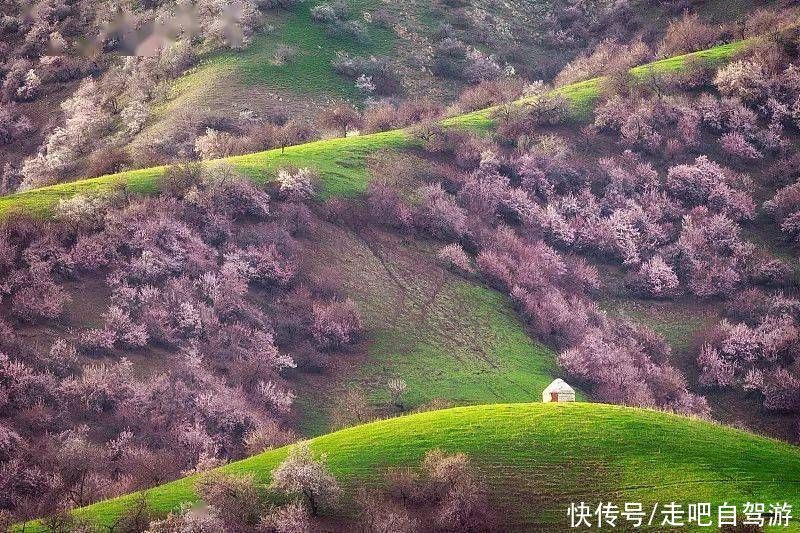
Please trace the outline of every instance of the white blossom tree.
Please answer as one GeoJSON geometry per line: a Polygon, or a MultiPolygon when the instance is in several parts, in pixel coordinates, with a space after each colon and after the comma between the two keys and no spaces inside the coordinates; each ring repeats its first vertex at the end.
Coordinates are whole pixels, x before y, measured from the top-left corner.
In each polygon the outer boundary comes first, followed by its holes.
{"type": "Polygon", "coordinates": [[[321,508],[335,505],[341,496],[342,491],[338,483],[325,464],[326,456],[322,455],[315,458],[307,441],[301,441],[292,447],[287,458],[273,471],[271,488],[292,495],[300,496],[308,505],[312,516],[317,516],[321,508]]]}

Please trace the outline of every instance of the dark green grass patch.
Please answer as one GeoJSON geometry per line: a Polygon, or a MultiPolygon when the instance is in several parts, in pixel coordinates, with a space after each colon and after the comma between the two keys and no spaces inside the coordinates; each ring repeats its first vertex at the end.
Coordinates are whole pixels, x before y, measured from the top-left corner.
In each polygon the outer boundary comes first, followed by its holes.
{"type": "Polygon", "coordinates": [[[336,74],[330,65],[338,50],[358,55],[377,55],[390,53],[394,45],[394,34],[389,30],[368,25],[369,30],[365,41],[361,42],[351,39],[328,35],[324,26],[311,20],[310,10],[316,2],[306,2],[298,5],[294,10],[280,15],[273,19],[275,30],[268,34],[258,36],[245,51],[222,53],[209,60],[198,70],[222,68],[242,73],[245,83],[252,85],[266,85],[272,89],[288,91],[297,94],[308,94],[312,93],[356,99],[361,98],[352,81],[336,74]],[[284,64],[277,64],[273,61],[276,50],[282,45],[289,45],[296,53],[284,64]]]}

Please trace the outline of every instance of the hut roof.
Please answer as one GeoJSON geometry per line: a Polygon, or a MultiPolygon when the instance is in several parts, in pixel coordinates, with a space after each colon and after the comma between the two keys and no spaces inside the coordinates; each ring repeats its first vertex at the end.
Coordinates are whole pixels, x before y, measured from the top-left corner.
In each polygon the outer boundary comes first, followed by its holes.
{"type": "Polygon", "coordinates": [[[543,392],[547,394],[554,392],[559,393],[574,393],[574,389],[567,384],[564,380],[558,378],[553,381],[543,392]]]}

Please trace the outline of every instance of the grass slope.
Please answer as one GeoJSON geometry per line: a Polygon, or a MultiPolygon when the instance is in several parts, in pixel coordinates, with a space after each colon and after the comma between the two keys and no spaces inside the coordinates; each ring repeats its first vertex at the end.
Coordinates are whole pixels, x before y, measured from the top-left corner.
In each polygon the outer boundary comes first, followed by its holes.
{"type": "Polygon", "coordinates": [[[402,378],[409,387],[403,403],[408,410],[437,399],[443,399],[461,405],[532,401],[539,398],[542,390],[556,377],[561,376],[552,350],[528,336],[521,322],[504,295],[447,271],[436,261],[434,247],[423,240],[408,241],[397,236],[374,230],[355,231],[322,222],[314,234],[318,242],[309,244],[307,259],[316,272],[334,271],[344,293],[356,301],[364,319],[366,337],[353,354],[338,355],[323,374],[300,374],[294,386],[298,430],[304,435],[318,435],[330,431],[329,417],[348,389],[361,390],[378,413],[390,413],[386,384],[390,378],[402,378]]]}
{"type": "Polygon", "coordinates": [[[288,97],[335,97],[359,100],[361,96],[351,80],[336,74],[330,66],[338,50],[356,55],[389,54],[394,46],[394,36],[391,31],[371,25],[368,34],[363,42],[327,34],[323,25],[312,20],[310,10],[317,2],[303,2],[291,10],[268,10],[265,15],[265,25],[268,30],[255,36],[252,43],[243,50],[218,52],[210,56],[177,80],[170,89],[169,101],[154,111],[156,119],[163,119],[176,110],[198,107],[230,109],[256,104],[252,100],[253,94],[272,93],[284,94],[288,97]],[[291,61],[281,63],[275,62],[275,53],[281,46],[289,46],[293,52],[291,61]]]}
{"type": "Polygon", "coordinates": [[[277,27],[272,32],[257,36],[252,45],[240,52],[230,51],[218,54],[203,64],[198,70],[199,75],[192,80],[184,80],[188,85],[203,84],[207,79],[203,74],[204,68],[241,73],[246,85],[267,85],[274,90],[305,94],[321,93],[356,99],[361,96],[352,81],[336,74],[330,66],[337,50],[362,55],[390,53],[393,47],[394,35],[390,30],[371,26],[365,42],[361,43],[351,39],[327,35],[323,25],[312,20],[310,10],[317,2],[305,2],[288,12],[280,11],[269,21],[277,27]],[[296,54],[285,64],[276,64],[273,60],[276,51],[281,44],[290,45],[296,54]]]}
{"type": "MultiPolygon", "coordinates": [[[[272,178],[279,167],[298,165],[314,168],[322,177],[321,197],[357,195],[367,187],[368,175],[364,165],[366,156],[385,149],[394,150],[410,147],[414,142],[407,130],[395,130],[387,132],[320,141],[289,147],[284,150],[276,149],[223,159],[258,181],[264,182],[272,178]]],[[[49,215],[58,200],[80,194],[100,194],[124,185],[133,192],[152,193],[158,189],[158,181],[166,167],[152,167],[51,186],[0,197],[0,217],[17,210],[41,216],[49,215]]],[[[718,62],[727,60],[746,43],[741,41],[703,51],[658,61],[632,69],[631,74],[642,79],[649,74],[680,71],[688,62],[699,60],[718,62]]],[[[603,78],[597,78],[555,89],[556,93],[568,99],[573,117],[578,120],[586,120],[600,95],[603,78]]],[[[445,119],[443,125],[486,130],[494,124],[491,108],[445,119]]]]}
{"type": "MultiPolygon", "coordinates": [[[[313,439],[310,444],[316,453],[327,453],[330,469],[348,490],[346,498],[351,499],[355,483],[377,484],[382,470],[391,466],[417,466],[426,451],[437,447],[449,452],[467,452],[487,482],[493,505],[514,530],[568,530],[565,511],[570,502],[631,501],[649,504],[673,502],[700,502],[742,504],[746,502],[784,502],[800,505],[800,450],[796,447],[727,427],[659,412],[608,405],[578,403],[574,404],[500,404],[449,409],[395,418],[354,427],[313,439]]],[[[151,489],[146,496],[153,508],[164,513],[184,501],[196,501],[192,476],[151,489]]],[[[260,483],[269,483],[270,473],[288,453],[285,447],[221,467],[229,473],[252,472],[260,483]]],[[[77,515],[110,526],[135,496],[128,495],[75,510],[77,515]]],[[[43,531],[37,524],[29,524],[25,531],[43,531]]]]}

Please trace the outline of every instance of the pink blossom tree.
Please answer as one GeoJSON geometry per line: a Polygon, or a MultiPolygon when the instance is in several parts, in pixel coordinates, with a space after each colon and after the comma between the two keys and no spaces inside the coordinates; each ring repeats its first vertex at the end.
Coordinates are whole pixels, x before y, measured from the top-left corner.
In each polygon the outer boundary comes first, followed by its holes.
{"type": "Polygon", "coordinates": [[[324,349],[336,349],[355,341],[363,326],[362,318],[354,301],[348,298],[341,301],[334,301],[327,304],[313,304],[313,317],[312,332],[317,343],[324,349]]]}
{"type": "Polygon", "coordinates": [[[438,251],[437,256],[442,262],[458,271],[465,273],[469,273],[472,272],[473,268],[469,257],[460,245],[453,243],[445,246],[438,251]]]}
{"type": "Polygon", "coordinates": [[[443,190],[440,185],[429,185],[421,188],[419,192],[422,200],[419,209],[420,224],[436,237],[444,239],[456,239],[464,235],[467,229],[467,215],[463,208],[457,205],[454,199],[443,190]]]}
{"type": "Polygon", "coordinates": [[[301,441],[291,448],[288,456],[272,473],[272,481],[270,487],[274,490],[290,495],[300,497],[308,506],[312,516],[316,516],[325,508],[336,505],[340,498],[342,491],[336,479],[332,475],[325,464],[326,456],[315,457],[307,441],[301,441]]]}
{"type": "Polygon", "coordinates": [[[675,294],[679,285],[679,280],[673,269],[659,254],[642,263],[635,277],[635,283],[644,293],[658,298],[669,297],[675,294]]]}

